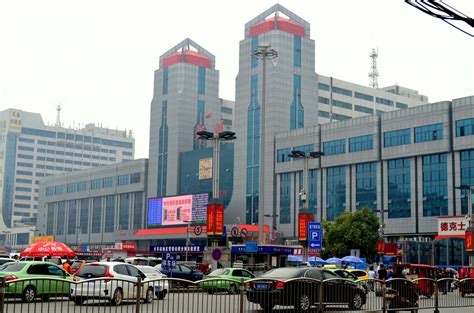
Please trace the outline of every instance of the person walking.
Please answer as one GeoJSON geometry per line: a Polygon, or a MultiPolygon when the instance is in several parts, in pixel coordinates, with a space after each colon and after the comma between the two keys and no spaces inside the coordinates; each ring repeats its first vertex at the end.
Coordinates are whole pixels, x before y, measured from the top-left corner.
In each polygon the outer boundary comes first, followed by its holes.
{"type": "Polygon", "coordinates": [[[381,280],[380,285],[381,283],[381,288],[384,288],[385,286],[385,281],[386,281],[388,277],[388,273],[384,265],[385,264],[380,264],[380,269],[378,271],[378,279],[381,280]]]}
{"type": "Polygon", "coordinates": [[[63,268],[67,273],[72,274],[72,271],[70,261],[68,258],[64,263],[63,266],[63,268]]]}
{"type": "Polygon", "coordinates": [[[374,291],[374,286],[375,280],[377,277],[376,273],[373,266],[370,266],[368,273],[368,281],[369,289],[370,291],[374,291]]]}

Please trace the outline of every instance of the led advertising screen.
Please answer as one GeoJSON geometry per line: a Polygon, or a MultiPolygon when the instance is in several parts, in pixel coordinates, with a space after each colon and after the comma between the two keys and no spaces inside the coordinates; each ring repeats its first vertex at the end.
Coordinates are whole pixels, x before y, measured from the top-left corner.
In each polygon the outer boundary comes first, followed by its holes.
{"type": "Polygon", "coordinates": [[[207,208],[209,197],[208,193],[200,194],[178,196],[158,198],[152,198],[148,199],[148,227],[161,226],[170,226],[187,224],[185,221],[191,221],[194,223],[205,223],[207,220],[207,208]]]}

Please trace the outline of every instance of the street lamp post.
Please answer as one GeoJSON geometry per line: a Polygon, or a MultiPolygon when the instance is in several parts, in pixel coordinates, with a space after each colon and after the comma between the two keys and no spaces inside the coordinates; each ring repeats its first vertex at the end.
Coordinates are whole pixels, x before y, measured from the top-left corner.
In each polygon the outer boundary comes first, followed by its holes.
{"type": "Polygon", "coordinates": [[[185,246],[186,244],[185,259],[186,264],[188,261],[188,252],[190,243],[189,232],[190,228],[191,220],[186,220],[182,222],[188,223],[187,224],[186,235],[186,241],[185,246]]]}
{"type": "Polygon", "coordinates": [[[266,59],[271,60],[278,57],[278,53],[266,42],[262,42],[257,48],[251,52],[251,57],[262,60],[262,96],[260,126],[260,151],[259,174],[259,212],[258,216],[259,230],[259,244],[264,244],[264,213],[265,205],[264,207],[265,186],[264,182],[265,174],[264,170],[265,146],[265,111],[266,67],[266,59]]]}
{"type": "MultiPolygon", "coordinates": [[[[236,139],[235,132],[228,131],[224,131],[217,134],[207,131],[200,131],[196,133],[201,140],[212,140],[213,144],[213,150],[212,173],[212,183],[213,201],[219,203],[220,193],[219,189],[220,161],[220,147],[221,141],[228,141],[236,139]]],[[[212,243],[212,250],[217,249],[217,241],[213,240],[212,243]]],[[[213,261],[213,269],[217,269],[217,261],[213,261]]]]}
{"type": "Polygon", "coordinates": [[[269,233],[269,238],[271,238],[271,240],[269,241],[273,242],[273,231],[275,228],[275,219],[280,215],[276,214],[265,214],[264,217],[271,218],[271,224],[272,226],[269,233]]]}
{"type": "MultiPolygon", "coordinates": [[[[468,212],[469,226],[468,230],[472,232],[472,227],[474,224],[474,218],[472,210],[472,195],[474,188],[468,185],[461,185],[456,187],[454,189],[465,190],[467,191],[467,206],[468,212]]],[[[469,254],[469,260],[470,266],[474,265],[474,256],[471,252],[471,254],[469,254]]]]}
{"type": "MultiPolygon", "coordinates": [[[[299,211],[306,214],[309,213],[308,207],[309,201],[309,159],[321,158],[324,154],[324,152],[318,151],[308,153],[303,151],[296,150],[292,150],[288,156],[295,159],[302,158],[303,160],[303,180],[304,178],[303,186],[303,190],[300,192],[300,196],[303,203],[303,209],[299,211]]],[[[308,256],[308,250],[307,243],[304,243],[304,255],[303,257],[305,262],[307,262],[308,256]]]]}

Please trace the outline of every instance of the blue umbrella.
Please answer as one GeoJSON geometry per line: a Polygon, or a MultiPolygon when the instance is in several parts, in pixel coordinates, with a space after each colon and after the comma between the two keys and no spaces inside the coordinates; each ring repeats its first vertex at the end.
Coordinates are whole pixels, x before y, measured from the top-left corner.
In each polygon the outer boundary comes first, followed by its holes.
{"type": "Polygon", "coordinates": [[[347,256],[343,258],[340,260],[347,263],[363,263],[363,262],[360,258],[353,256],[347,256]]]}
{"type": "Polygon", "coordinates": [[[326,264],[326,261],[325,261],[319,257],[313,256],[312,256],[308,258],[308,261],[312,263],[322,264],[326,264]]]}
{"type": "Polygon", "coordinates": [[[297,262],[301,262],[303,261],[303,257],[298,255],[288,255],[288,261],[297,262]]]}
{"type": "Polygon", "coordinates": [[[341,259],[340,259],[336,257],[332,257],[334,258],[330,258],[326,260],[326,263],[329,264],[334,264],[341,263],[341,259]]]}

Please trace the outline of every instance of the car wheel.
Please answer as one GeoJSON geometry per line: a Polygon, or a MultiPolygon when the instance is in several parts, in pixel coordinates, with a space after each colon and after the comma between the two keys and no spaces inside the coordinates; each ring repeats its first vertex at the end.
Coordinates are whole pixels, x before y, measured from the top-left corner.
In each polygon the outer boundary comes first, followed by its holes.
{"type": "Polygon", "coordinates": [[[311,301],[309,296],[305,294],[303,294],[299,296],[296,304],[295,305],[295,309],[300,312],[304,312],[309,310],[311,306],[311,301]]]}
{"type": "Polygon", "coordinates": [[[24,302],[30,303],[34,301],[36,297],[36,291],[35,287],[31,286],[28,286],[24,289],[22,298],[24,302]]]}
{"type": "Polygon", "coordinates": [[[358,310],[362,307],[363,303],[363,299],[360,293],[358,292],[357,291],[349,304],[349,308],[352,309],[358,310]]]}
{"type": "Polygon", "coordinates": [[[119,288],[118,287],[115,291],[111,300],[112,305],[117,306],[121,305],[123,301],[123,293],[121,289],[119,288]]]}
{"type": "Polygon", "coordinates": [[[237,294],[238,292],[237,286],[235,284],[231,284],[228,290],[228,293],[234,295],[232,294],[237,294]]]}
{"type": "Polygon", "coordinates": [[[154,292],[152,288],[151,287],[147,289],[144,301],[146,303],[151,303],[153,300],[154,296],[154,292]]]}
{"type": "Polygon", "coordinates": [[[79,297],[75,297],[77,298],[73,298],[73,301],[75,305],[82,305],[84,303],[84,299],[79,297]]]}

